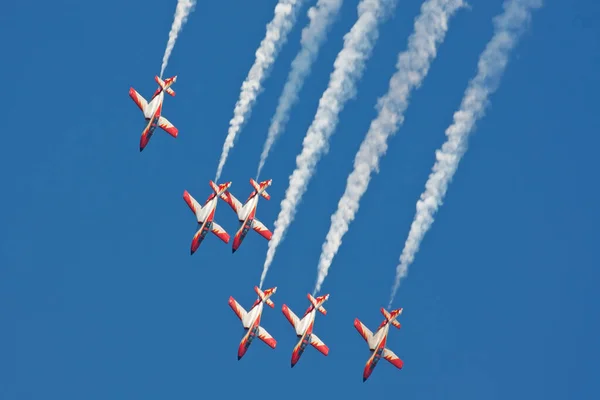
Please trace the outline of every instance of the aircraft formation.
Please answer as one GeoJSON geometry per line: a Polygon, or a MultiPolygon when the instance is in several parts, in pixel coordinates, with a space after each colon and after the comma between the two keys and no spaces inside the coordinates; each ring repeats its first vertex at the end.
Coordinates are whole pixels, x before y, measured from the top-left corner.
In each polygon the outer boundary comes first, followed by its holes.
{"type": "MultiPolygon", "coordinates": [[[[220,184],[209,180],[212,192],[202,206],[186,189],[183,193],[183,199],[197,219],[197,228],[191,242],[190,252],[192,256],[199,248],[209,231],[228,245],[231,237],[214,219],[219,199],[223,200],[235,212],[239,222],[239,227],[233,238],[232,253],[237,251],[250,229],[252,229],[267,240],[271,240],[272,232],[255,216],[260,196],[270,201],[270,196],[266,190],[272,183],[271,179],[259,183],[250,177],[250,183],[253,189],[245,203],[241,203],[229,190],[232,182],[220,184]]],[[[328,314],[323,305],[329,298],[329,293],[315,298],[309,293],[307,297],[310,304],[301,319],[284,303],[282,307],[282,313],[292,326],[298,339],[291,356],[291,367],[294,367],[309,344],[325,356],[329,355],[329,348],[314,332],[314,324],[317,311],[324,315],[328,314]]],[[[159,85],[149,102],[132,87],[129,91],[129,95],[142,112],[146,123],[140,138],[140,153],[147,146],[157,126],[176,138],[179,130],[162,115],[164,92],[175,97],[175,91],[170,87],[176,82],[177,76],[162,80],[159,76],[155,76],[155,80],[159,85]]],[[[264,304],[274,308],[271,296],[276,293],[276,287],[264,290],[255,285],[254,289],[258,297],[248,312],[233,297],[229,297],[229,305],[240,320],[245,331],[238,348],[238,361],[244,356],[252,342],[257,337],[270,347],[276,348],[277,341],[260,325],[264,304]]],[[[367,380],[382,357],[400,370],[404,362],[389,349],[385,347],[390,324],[399,329],[401,325],[396,319],[403,312],[401,308],[389,312],[381,307],[381,312],[385,317],[374,334],[356,318],[354,322],[355,328],[367,343],[371,354],[365,365],[363,373],[363,382],[367,380]]]]}

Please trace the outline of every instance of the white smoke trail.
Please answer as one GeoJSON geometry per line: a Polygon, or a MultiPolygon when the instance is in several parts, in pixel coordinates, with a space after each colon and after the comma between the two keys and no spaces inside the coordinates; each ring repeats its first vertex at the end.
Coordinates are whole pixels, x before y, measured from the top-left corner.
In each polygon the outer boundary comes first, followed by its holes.
{"type": "Polygon", "coordinates": [[[174,17],[171,29],[169,33],[169,37],[165,52],[163,57],[160,75],[161,79],[166,68],[172,51],[179,33],[187,20],[189,14],[193,11],[196,1],[197,0],[178,0],[174,17]]]}
{"type": "Polygon", "coordinates": [[[302,88],[305,79],[310,72],[313,63],[318,55],[320,47],[324,40],[330,26],[337,15],[344,0],[319,0],[315,6],[309,9],[308,14],[310,21],[309,25],[302,30],[301,50],[293,61],[291,70],[279,100],[277,108],[268,131],[268,135],[263,148],[257,172],[258,178],[268,156],[271,148],[284,128],[289,118],[289,114],[292,107],[297,100],[299,92],[302,88]]]}
{"type": "Polygon", "coordinates": [[[338,204],[337,211],[332,215],[330,229],[323,245],[318,267],[318,274],[313,296],[319,291],[327,275],[333,259],[337,253],[343,238],[355,216],[362,196],[367,190],[372,172],[378,169],[379,158],[387,151],[387,139],[396,132],[404,120],[404,113],[408,106],[411,90],[419,87],[429,71],[430,65],[437,53],[437,47],[444,41],[448,26],[448,21],[458,9],[464,5],[463,0],[427,0],[421,7],[421,12],[414,22],[414,31],[408,40],[408,49],[398,56],[397,71],[391,78],[387,94],[378,101],[379,114],[371,123],[369,130],[356,155],[354,163],[354,169],[348,178],[345,191],[338,204]]]}
{"type": "Polygon", "coordinates": [[[397,267],[395,279],[388,308],[390,308],[399,287],[401,279],[407,275],[408,269],[419,249],[421,241],[433,222],[433,216],[440,206],[460,161],[467,148],[467,138],[475,127],[475,122],[484,116],[485,108],[488,102],[488,98],[497,88],[508,61],[509,54],[518,41],[520,35],[530,20],[532,9],[541,7],[542,0],[507,0],[504,4],[504,12],[494,19],[494,35],[479,58],[477,74],[469,84],[462,101],[460,109],[454,114],[453,123],[446,131],[447,140],[440,150],[436,151],[436,161],[426,184],[426,188],[416,206],[416,213],[397,267]]]}
{"type": "Polygon", "coordinates": [[[285,198],[281,204],[281,209],[275,224],[275,228],[272,238],[269,243],[260,283],[260,288],[272,262],[277,248],[295,215],[296,208],[306,190],[309,181],[315,169],[320,156],[327,151],[328,141],[337,126],[338,116],[347,101],[356,95],[356,84],[362,75],[366,60],[369,58],[378,36],[378,25],[395,6],[396,0],[362,0],[358,6],[358,19],[348,33],[344,37],[344,46],[336,58],[328,86],[322,96],[314,119],[303,141],[303,149],[296,159],[297,166],[290,178],[285,198]]]}
{"type": "Polygon", "coordinates": [[[251,113],[252,108],[258,96],[262,90],[262,83],[269,73],[272,65],[280,50],[287,41],[287,37],[295,23],[298,10],[305,0],[279,0],[274,11],[274,17],[266,28],[266,34],[255,54],[255,61],[241,87],[240,96],[234,108],[234,115],[229,123],[229,127],[220,158],[214,182],[218,182],[230,150],[234,145],[235,140],[244,123],[251,113]]]}

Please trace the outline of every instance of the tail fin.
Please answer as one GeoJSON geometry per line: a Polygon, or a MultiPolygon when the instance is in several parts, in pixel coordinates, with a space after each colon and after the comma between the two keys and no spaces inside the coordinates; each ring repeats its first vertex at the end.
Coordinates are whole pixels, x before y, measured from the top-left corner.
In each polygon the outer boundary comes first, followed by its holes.
{"type": "Polygon", "coordinates": [[[383,322],[389,322],[395,327],[399,329],[401,328],[401,324],[395,319],[402,313],[403,309],[404,308],[401,308],[394,310],[393,309],[391,313],[389,313],[382,307],[380,310],[381,312],[384,316],[386,320],[383,322]]]}
{"type": "Polygon", "coordinates": [[[176,92],[172,89],[169,87],[176,81],[177,77],[178,76],[176,76],[169,78],[167,78],[164,82],[160,77],[156,76],[155,75],[155,80],[158,84],[165,92],[174,97],[176,92]]]}
{"type": "Polygon", "coordinates": [[[232,182],[228,182],[218,185],[217,185],[211,180],[210,179],[209,184],[210,186],[215,193],[215,194],[219,195],[224,192],[231,186],[232,182]]]}
{"type": "Polygon", "coordinates": [[[274,308],[274,303],[268,298],[277,291],[277,287],[267,289],[263,292],[261,289],[256,286],[253,288],[261,300],[263,300],[266,304],[272,308],[274,308]]]}
{"type": "Polygon", "coordinates": [[[329,298],[329,294],[322,296],[317,297],[316,300],[310,293],[306,295],[308,296],[307,297],[313,306],[320,312],[324,315],[328,314],[326,310],[321,304],[324,302],[329,298]]]}
{"type": "Polygon", "coordinates": [[[250,183],[258,194],[259,193],[264,198],[268,200],[270,200],[270,195],[266,191],[265,189],[271,185],[272,181],[272,179],[264,181],[259,184],[255,180],[251,178],[250,183]]]}

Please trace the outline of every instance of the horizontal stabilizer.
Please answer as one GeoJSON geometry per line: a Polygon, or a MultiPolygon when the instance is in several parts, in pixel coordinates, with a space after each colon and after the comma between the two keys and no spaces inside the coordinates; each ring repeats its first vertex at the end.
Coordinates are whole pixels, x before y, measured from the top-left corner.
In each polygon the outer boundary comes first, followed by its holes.
{"type": "Polygon", "coordinates": [[[254,289],[257,294],[260,298],[254,303],[257,304],[262,300],[270,307],[273,308],[275,306],[273,302],[269,297],[273,295],[276,291],[278,287],[272,287],[274,288],[267,289],[263,292],[258,286],[255,286],[254,289]]]}
{"type": "Polygon", "coordinates": [[[174,90],[170,88],[170,85],[174,83],[176,80],[176,76],[171,78],[167,78],[164,82],[160,77],[156,76],[155,75],[155,80],[164,91],[170,95],[174,97],[175,96],[175,92],[174,90]]]}
{"type": "Polygon", "coordinates": [[[321,304],[329,298],[329,295],[320,296],[315,299],[310,293],[306,295],[308,296],[307,297],[313,306],[316,307],[318,311],[324,315],[328,314],[326,310],[321,304]]]}
{"type": "Polygon", "coordinates": [[[270,200],[270,196],[266,190],[265,191],[266,187],[267,187],[271,185],[272,180],[270,180],[264,181],[259,184],[255,180],[251,178],[250,180],[250,184],[252,185],[256,192],[261,194],[261,196],[267,200],[270,200]],[[261,189],[263,189],[262,191],[261,193],[261,189]]]}
{"type": "Polygon", "coordinates": [[[383,322],[389,322],[395,327],[399,329],[401,328],[401,324],[395,319],[401,314],[402,314],[403,308],[396,309],[389,312],[382,307],[381,308],[380,310],[386,319],[387,320],[383,322]]]}
{"type": "Polygon", "coordinates": [[[215,193],[215,194],[219,195],[230,187],[232,182],[227,182],[223,184],[217,185],[216,183],[211,180],[210,179],[209,184],[210,186],[215,193]]]}
{"type": "Polygon", "coordinates": [[[329,352],[329,348],[313,333],[312,332],[310,342],[312,346],[323,354],[323,355],[327,356],[329,352]]]}

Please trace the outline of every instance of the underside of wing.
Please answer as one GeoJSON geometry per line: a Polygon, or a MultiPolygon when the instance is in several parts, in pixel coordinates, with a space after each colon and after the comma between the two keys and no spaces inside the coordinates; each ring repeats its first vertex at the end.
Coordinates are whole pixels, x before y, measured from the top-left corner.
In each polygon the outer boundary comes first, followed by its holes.
{"type": "Polygon", "coordinates": [[[245,309],[232,297],[230,297],[228,302],[230,306],[239,319],[243,321],[243,320],[247,313],[245,309]]]}
{"type": "Polygon", "coordinates": [[[392,351],[385,347],[384,351],[383,356],[386,360],[399,369],[402,369],[403,365],[403,361],[395,355],[392,351]]]}
{"type": "Polygon", "coordinates": [[[185,190],[183,194],[183,196],[184,200],[189,207],[192,212],[197,216],[201,210],[202,208],[200,204],[185,190]]]}
{"type": "Polygon", "coordinates": [[[258,331],[258,337],[269,346],[274,349],[276,346],[276,341],[263,327],[259,326],[258,331]]]}
{"type": "Polygon", "coordinates": [[[228,191],[224,191],[220,196],[220,198],[224,201],[237,213],[238,213],[240,209],[241,211],[242,205],[239,200],[228,191]]]}
{"type": "Polygon", "coordinates": [[[291,309],[284,304],[282,307],[282,311],[285,316],[292,326],[295,328],[297,327],[300,321],[299,319],[291,309]]]}
{"type": "Polygon", "coordinates": [[[324,355],[327,356],[329,351],[328,347],[313,333],[312,333],[310,342],[313,347],[319,351],[324,355]]]}
{"type": "Polygon", "coordinates": [[[272,235],[272,234],[268,228],[261,222],[257,219],[255,218],[252,222],[252,228],[258,233],[266,239],[271,241],[272,235]]]}
{"type": "Polygon", "coordinates": [[[363,324],[356,318],[354,322],[354,325],[356,329],[363,338],[369,345],[371,349],[371,340],[373,336],[372,332],[363,324]]]}
{"type": "Polygon", "coordinates": [[[140,109],[143,113],[144,112],[148,104],[144,97],[142,96],[136,91],[132,88],[130,88],[129,93],[129,94],[132,99],[140,109]]]}
{"type": "Polygon", "coordinates": [[[229,242],[230,238],[229,234],[219,225],[213,220],[212,223],[211,231],[224,242],[227,243],[229,242]]]}
{"type": "Polygon", "coordinates": [[[176,138],[178,134],[178,129],[168,121],[165,117],[161,116],[160,115],[158,123],[160,127],[172,136],[176,138]]]}

